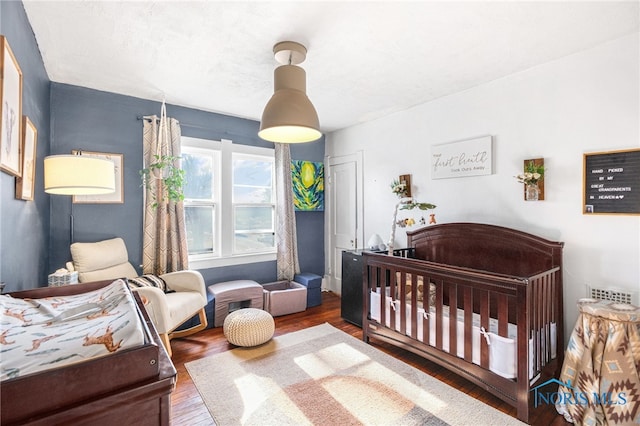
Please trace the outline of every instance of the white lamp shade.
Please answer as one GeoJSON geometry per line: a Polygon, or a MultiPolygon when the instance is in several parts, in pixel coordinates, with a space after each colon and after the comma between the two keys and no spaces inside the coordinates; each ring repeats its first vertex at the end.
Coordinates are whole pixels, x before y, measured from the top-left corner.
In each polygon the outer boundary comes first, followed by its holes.
{"type": "Polygon", "coordinates": [[[46,193],[62,195],[92,195],[113,193],[115,189],[115,174],[114,163],[108,160],[79,155],[54,155],[44,158],[44,189],[46,193]]]}
{"type": "Polygon", "coordinates": [[[277,68],[274,73],[274,94],[268,102],[263,112],[260,129],[258,135],[263,139],[274,142],[287,143],[300,143],[313,141],[319,139],[322,135],[319,129],[319,122],[316,110],[306,94],[306,74],[303,69],[293,65],[285,65],[277,68]]]}
{"type": "Polygon", "coordinates": [[[370,236],[367,244],[368,248],[373,249],[384,249],[384,243],[380,235],[376,233],[370,236]]]}

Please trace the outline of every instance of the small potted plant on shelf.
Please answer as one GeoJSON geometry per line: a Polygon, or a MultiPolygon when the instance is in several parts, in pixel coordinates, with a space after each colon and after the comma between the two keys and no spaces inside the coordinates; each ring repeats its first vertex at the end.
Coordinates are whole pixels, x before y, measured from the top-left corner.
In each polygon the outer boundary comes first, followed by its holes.
{"type": "Polygon", "coordinates": [[[168,155],[156,155],[153,156],[155,161],[145,168],[140,171],[140,173],[144,186],[152,198],[153,202],[152,207],[157,208],[159,203],[171,201],[176,202],[184,200],[184,195],[183,191],[185,183],[185,171],[176,165],[180,157],[168,155]],[[159,194],[156,186],[159,182],[162,186],[159,194]]]}

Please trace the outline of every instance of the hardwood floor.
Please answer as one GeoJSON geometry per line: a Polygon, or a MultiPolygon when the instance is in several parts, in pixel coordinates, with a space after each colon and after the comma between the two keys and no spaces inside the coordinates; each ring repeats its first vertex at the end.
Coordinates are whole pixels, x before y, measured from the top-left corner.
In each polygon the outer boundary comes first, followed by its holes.
{"type": "MultiPolygon", "coordinates": [[[[172,395],[172,425],[210,425],[214,423],[200,396],[184,366],[185,363],[235,348],[226,341],[222,331],[222,327],[205,330],[187,338],[172,340],[173,355],[172,359],[178,372],[177,386],[172,395]]],[[[340,316],[340,298],[332,293],[322,293],[323,301],[322,305],[308,309],[304,312],[275,318],[276,322],[275,336],[284,334],[326,322],[358,338],[363,338],[361,329],[343,320],[340,316]]],[[[375,344],[376,347],[393,356],[497,409],[515,417],[515,409],[477,386],[437,365],[409,352],[384,344],[375,344]]],[[[542,406],[535,413],[531,424],[556,426],[569,425],[555,410],[552,406],[542,406]]]]}

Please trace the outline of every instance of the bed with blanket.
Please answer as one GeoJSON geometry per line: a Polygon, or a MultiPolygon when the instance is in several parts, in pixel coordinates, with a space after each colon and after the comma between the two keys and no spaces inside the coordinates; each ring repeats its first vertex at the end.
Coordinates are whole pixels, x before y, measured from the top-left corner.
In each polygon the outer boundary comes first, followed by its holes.
{"type": "Polygon", "coordinates": [[[533,388],[559,375],[563,360],[563,341],[562,243],[550,241],[524,232],[493,225],[470,223],[451,223],[428,226],[408,233],[408,258],[377,253],[364,253],[363,338],[366,342],[378,340],[393,344],[418,354],[466,378],[515,407],[520,420],[528,422],[533,404],[533,388]]]}
{"type": "Polygon", "coordinates": [[[0,394],[2,407],[0,421],[3,425],[18,424],[143,424],[148,425],[169,424],[170,394],[175,386],[175,371],[139,298],[131,292],[125,280],[120,279],[29,290],[0,296],[0,394]]]}

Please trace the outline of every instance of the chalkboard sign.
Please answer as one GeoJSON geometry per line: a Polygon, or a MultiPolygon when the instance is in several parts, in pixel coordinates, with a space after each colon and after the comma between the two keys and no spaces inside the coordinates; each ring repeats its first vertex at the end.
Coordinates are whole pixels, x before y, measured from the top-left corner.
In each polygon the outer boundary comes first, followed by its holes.
{"type": "Polygon", "coordinates": [[[584,175],[583,214],[617,214],[640,215],[640,149],[630,149],[630,150],[590,153],[584,154],[584,175]]]}

